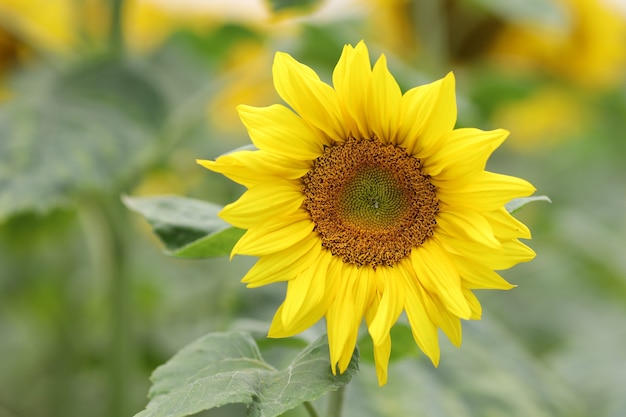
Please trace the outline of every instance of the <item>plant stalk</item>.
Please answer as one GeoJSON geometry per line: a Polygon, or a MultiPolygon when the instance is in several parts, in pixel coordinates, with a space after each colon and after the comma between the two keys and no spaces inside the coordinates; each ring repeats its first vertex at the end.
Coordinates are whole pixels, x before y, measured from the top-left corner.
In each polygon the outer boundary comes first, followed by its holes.
{"type": "Polygon", "coordinates": [[[307,411],[310,417],[319,417],[319,415],[311,403],[312,402],[306,401],[303,404],[303,405],[307,411]]]}
{"type": "Polygon", "coordinates": [[[428,0],[417,0],[414,4],[415,24],[417,36],[423,48],[423,60],[430,71],[438,73],[442,71],[446,66],[449,60],[449,46],[448,31],[444,7],[445,2],[428,0]]]}
{"type": "Polygon", "coordinates": [[[328,404],[327,417],[340,417],[342,413],[343,403],[344,402],[345,386],[342,386],[337,390],[329,394],[329,400],[328,404]]]}
{"type": "Polygon", "coordinates": [[[131,285],[129,277],[125,270],[125,249],[123,240],[124,214],[120,202],[118,207],[116,203],[102,199],[96,199],[82,203],[80,207],[80,218],[86,237],[88,248],[92,259],[93,275],[109,285],[110,325],[110,340],[108,361],[109,365],[109,400],[111,416],[122,416],[130,414],[128,396],[128,384],[132,355],[132,350],[130,345],[131,331],[131,285]]]}
{"type": "Polygon", "coordinates": [[[115,53],[122,53],[124,49],[123,19],[124,0],[110,0],[110,18],[109,37],[111,50],[115,53]]]}

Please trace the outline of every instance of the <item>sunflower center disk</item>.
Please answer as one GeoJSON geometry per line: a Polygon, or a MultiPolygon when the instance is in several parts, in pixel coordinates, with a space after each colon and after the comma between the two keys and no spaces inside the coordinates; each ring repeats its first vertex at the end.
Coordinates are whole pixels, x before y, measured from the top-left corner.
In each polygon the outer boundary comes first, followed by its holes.
{"type": "Polygon", "coordinates": [[[374,268],[380,265],[392,266],[410,253],[412,248],[420,245],[433,234],[436,223],[436,214],[439,208],[435,188],[430,182],[428,177],[422,173],[420,160],[409,156],[403,149],[390,145],[385,145],[376,140],[351,138],[346,142],[327,147],[323,155],[315,160],[313,169],[303,177],[305,200],[304,204],[315,224],[315,229],[320,236],[323,246],[336,256],[341,257],[344,262],[359,266],[368,265],[374,268]]]}

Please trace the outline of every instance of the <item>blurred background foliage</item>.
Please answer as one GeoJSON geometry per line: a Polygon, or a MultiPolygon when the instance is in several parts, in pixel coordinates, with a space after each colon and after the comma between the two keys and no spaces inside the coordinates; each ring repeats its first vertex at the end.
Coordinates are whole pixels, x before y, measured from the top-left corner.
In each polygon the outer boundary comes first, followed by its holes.
{"type": "MultiPolygon", "coordinates": [[[[401,325],[393,333],[395,357],[387,386],[378,389],[366,341],[361,343],[362,369],[347,389],[346,416],[626,416],[626,257],[626,136],[626,3],[622,0],[124,0],[0,0],[0,417],[129,416],[144,408],[151,371],[189,342],[210,331],[244,328],[257,330],[272,362],[285,364],[302,344],[296,339],[273,344],[261,338],[285,291],[279,285],[247,291],[238,281],[254,260],[242,258],[188,261],[166,257],[144,221],[121,206],[120,195],[180,194],[224,204],[238,197],[242,189],[194,164],[195,158],[211,158],[249,141],[233,107],[237,104],[268,105],[279,100],[272,87],[271,67],[274,51],[283,50],[316,69],[327,81],[344,44],[366,40],[374,57],[384,51],[403,89],[442,77],[451,69],[457,75],[459,126],[509,129],[512,136],[490,160],[490,169],[527,178],[554,202],[533,204],[517,215],[532,228],[537,259],[503,274],[519,287],[507,293],[481,292],[484,320],[465,324],[464,346],[456,351],[443,339],[442,365],[436,370],[418,354],[401,325]]],[[[203,415],[240,415],[243,409],[227,407],[203,415]]]]}

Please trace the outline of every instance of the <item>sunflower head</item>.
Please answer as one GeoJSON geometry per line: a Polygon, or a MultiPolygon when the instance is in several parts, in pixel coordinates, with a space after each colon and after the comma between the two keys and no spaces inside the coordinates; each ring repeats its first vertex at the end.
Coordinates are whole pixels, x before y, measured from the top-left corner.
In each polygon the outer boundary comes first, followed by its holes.
{"type": "Polygon", "coordinates": [[[347,44],[333,73],[333,87],[321,81],[313,70],[284,53],[276,53],[273,70],[275,88],[289,107],[278,104],[263,108],[238,106],[239,114],[257,150],[233,152],[213,160],[198,163],[247,187],[247,191],[235,202],[226,206],[220,214],[227,222],[248,230],[235,246],[232,253],[260,257],[243,279],[250,288],[286,280],[287,295],[274,317],[268,336],[285,337],[297,334],[325,317],[329,341],[332,372],[346,371],[364,318],[373,342],[379,384],[385,384],[391,345],[390,330],[404,311],[417,344],[436,366],[439,360],[438,329],[442,329],[454,344],[461,344],[461,319],[479,319],[482,311],[472,289],[508,289],[514,287],[494,272],[534,258],[534,252],[517,239],[530,237],[530,231],[505,210],[504,205],[512,199],[532,194],[535,187],[521,179],[484,171],[487,159],[509,134],[503,130],[485,131],[471,128],[455,129],[456,111],[453,73],[431,84],[419,86],[403,93],[388,69],[383,54],[372,68],[366,45],[362,41],[354,47],[347,44]]]}

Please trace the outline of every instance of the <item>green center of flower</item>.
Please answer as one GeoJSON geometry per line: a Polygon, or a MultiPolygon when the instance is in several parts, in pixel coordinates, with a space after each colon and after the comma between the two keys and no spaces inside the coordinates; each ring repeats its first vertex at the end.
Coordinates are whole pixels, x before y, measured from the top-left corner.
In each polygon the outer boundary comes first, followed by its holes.
{"type": "Polygon", "coordinates": [[[378,229],[383,230],[393,226],[400,218],[405,210],[408,203],[401,189],[401,184],[394,177],[392,173],[377,165],[365,165],[356,168],[352,177],[346,183],[343,191],[340,196],[339,212],[344,220],[364,228],[378,229]]]}
{"type": "Polygon", "coordinates": [[[314,161],[314,167],[303,178],[305,200],[304,205],[310,214],[324,247],[347,263],[351,263],[359,266],[368,265],[374,268],[380,265],[392,266],[410,253],[412,248],[421,245],[428,237],[433,235],[436,224],[436,214],[439,208],[435,188],[429,181],[429,177],[422,172],[420,160],[409,156],[404,149],[382,143],[375,139],[359,139],[351,138],[345,142],[327,147],[322,155],[314,161]]]}

